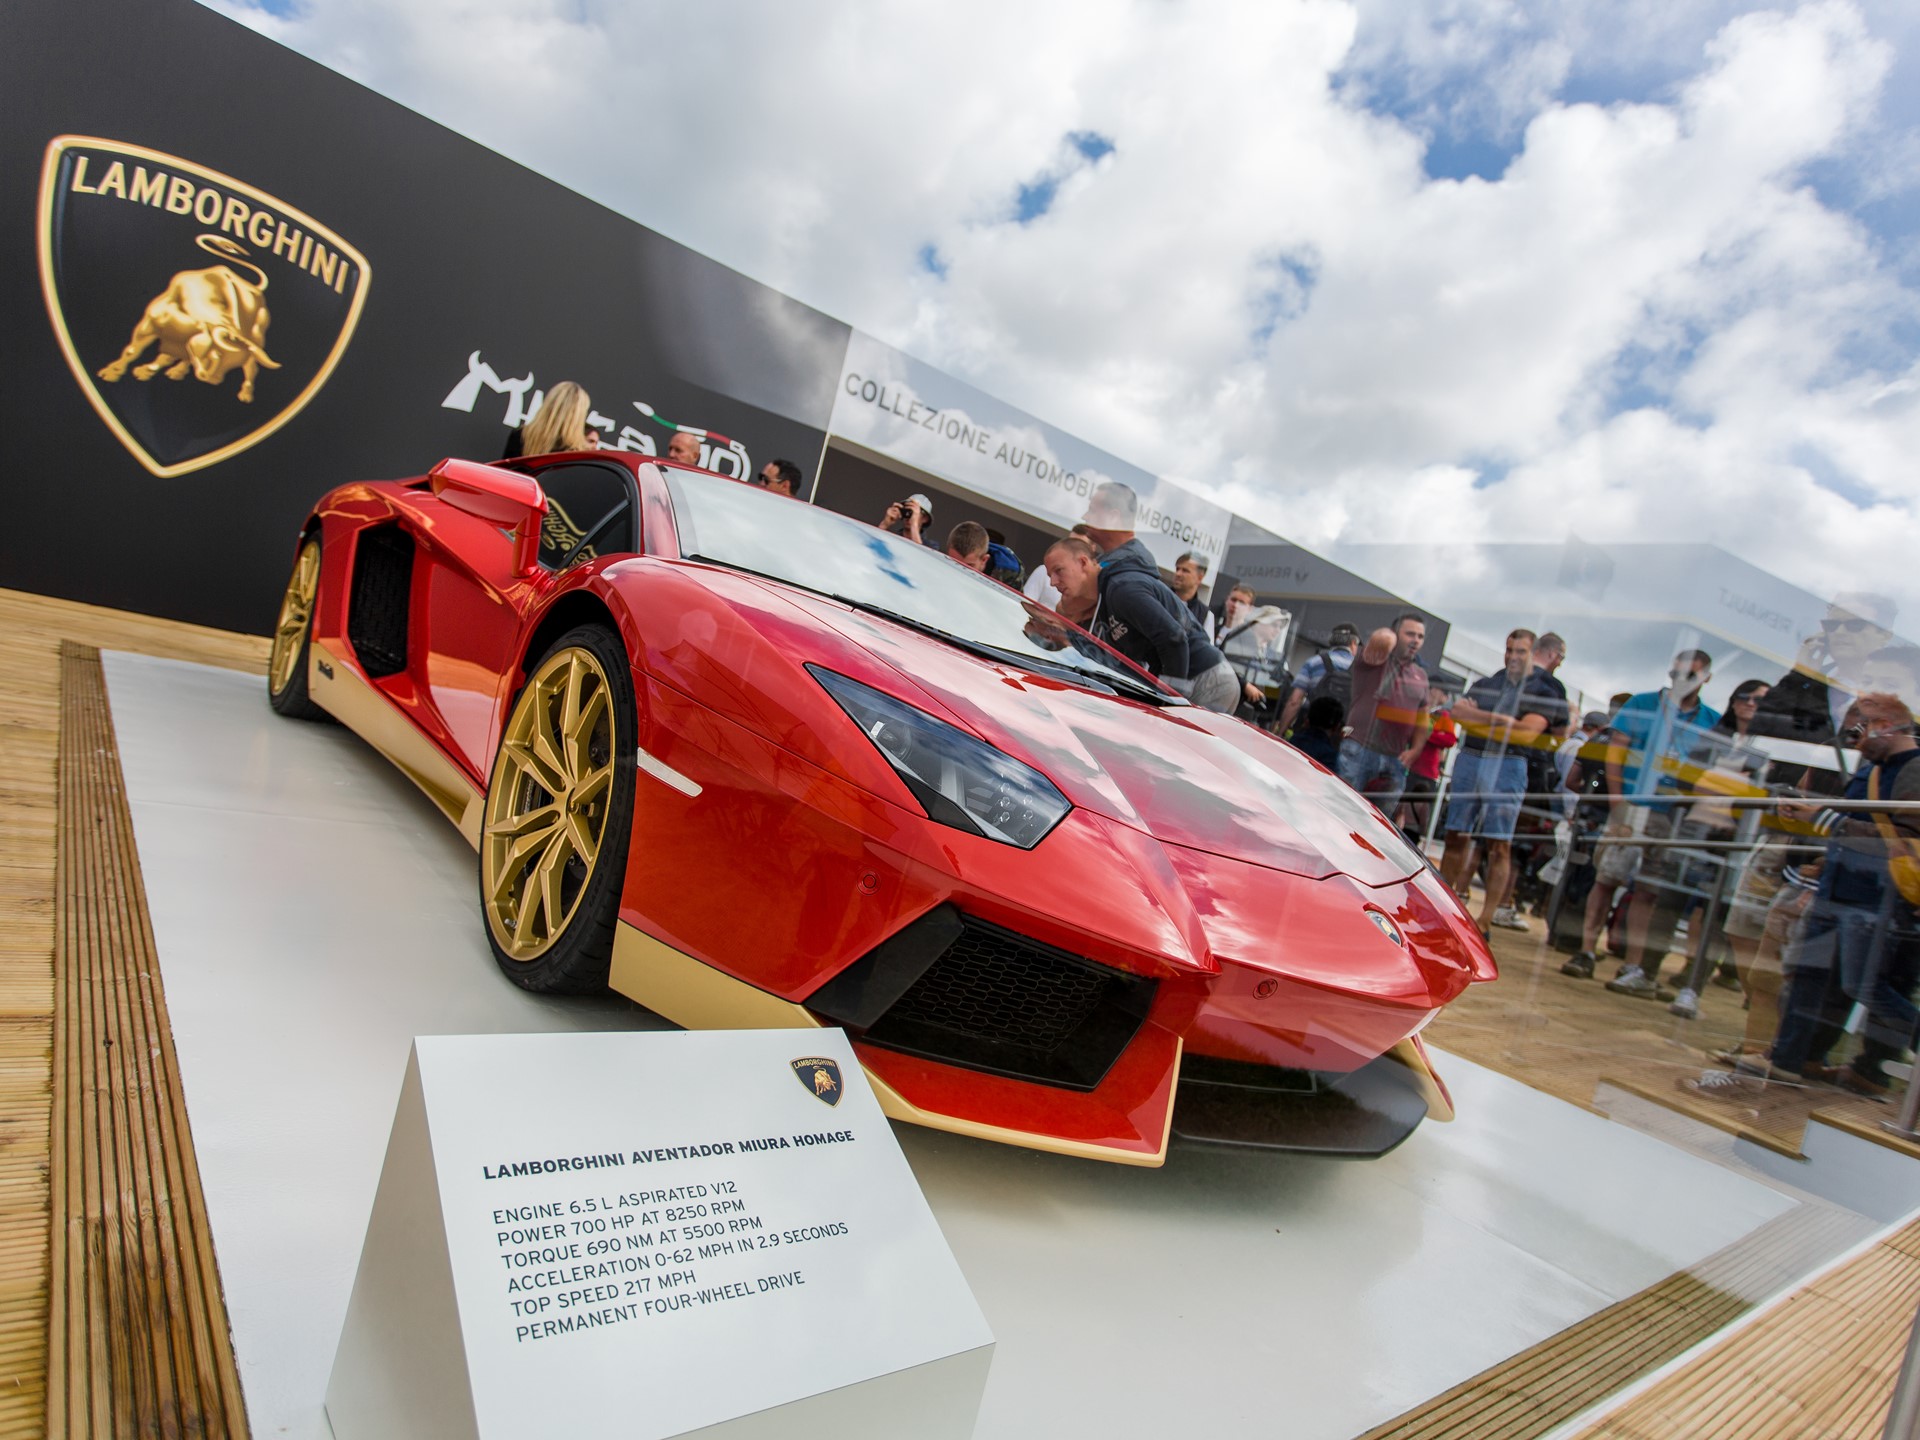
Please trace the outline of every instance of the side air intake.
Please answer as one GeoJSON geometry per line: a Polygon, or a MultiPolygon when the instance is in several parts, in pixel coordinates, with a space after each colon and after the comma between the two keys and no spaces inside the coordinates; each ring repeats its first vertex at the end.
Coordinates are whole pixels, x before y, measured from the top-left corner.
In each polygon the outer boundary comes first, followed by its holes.
{"type": "Polygon", "coordinates": [[[378,678],[402,672],[407,666],[411,579],[415,547],[411,538],[397,526],[387,525],[363,531],[357,539],[350,590],[347,636],[357,659],[368,676],[378,678]]]}

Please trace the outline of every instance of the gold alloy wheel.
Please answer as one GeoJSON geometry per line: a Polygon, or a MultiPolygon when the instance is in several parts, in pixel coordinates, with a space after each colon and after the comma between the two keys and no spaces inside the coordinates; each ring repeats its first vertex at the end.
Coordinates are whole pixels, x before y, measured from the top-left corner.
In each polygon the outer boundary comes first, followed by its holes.
{"type": "Polygon", "coordinates": [[[617,739],[612,691],[602,663],[586,649],[571,646],[552,655],[540,666],[519,697],[502,740],[488,790],[481,842],[483,901],[494,940],[510,959],[524,963],[538,959],[564,934],[593,875],[610,812],[617,739]]]}
{"type": "Polygon", "coordinates": [[[320,570],[320,548],[317,540],[309,540],[301,549],[281,605],[270,652],[269,677],[271,693],[277,696],[283,693],[291,681],[299,661],[314,607],[320,570]]]}

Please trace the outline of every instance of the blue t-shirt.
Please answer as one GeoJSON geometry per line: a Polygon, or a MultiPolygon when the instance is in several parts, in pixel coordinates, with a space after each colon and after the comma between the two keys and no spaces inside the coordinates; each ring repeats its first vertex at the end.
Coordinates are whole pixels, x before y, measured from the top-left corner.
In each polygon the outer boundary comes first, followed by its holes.
{"type": "Polygon", "coordinates": [[[1658,793],[1675,793],[1679,788],[1672,770],[1683,765],[1720,719],[1719,713],[1702,702],[1690,713],[1682,714],[1673,703],[1670,689],[1633,695],[1613,718],[1612,729],[1625,737],[1629,750],[1621,765],[1624,795],[1640,799],[1658,793]]]}
{"type": "Polygon", "coordinates": [[[1336,673],[1350,670],[1353,660],[1353,652],[1342,649],[1317,653],[1302,664],[1296,675],[1294,683],[1295,687],[1309,694],[1325,675],[1330,658],[1336,673]]]}

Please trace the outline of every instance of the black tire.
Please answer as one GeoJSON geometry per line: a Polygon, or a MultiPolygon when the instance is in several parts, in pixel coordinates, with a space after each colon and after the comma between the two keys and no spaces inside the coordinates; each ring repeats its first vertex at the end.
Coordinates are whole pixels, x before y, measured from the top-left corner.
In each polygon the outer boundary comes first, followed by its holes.
{"type": "MultiPolygon", "coordinates": [[[[514,698],[490,775],[477,868],[483,921],[497,964],[514,983],[535,993],[601,993],[607,984],[634,809],[637,762],[636,705],[629,659],[616,634],[602,625],[582,625],[562,635],[526,670],[527,682],[514,698]],[[509,755],[509,741],[524,729],[552,720],[558,697],[543,687],[540,677],[567,652],[582,652],[593,660],[605,682],[610,728],[602,739],[599,722],[580,747],[582,772],[591,773],[610,763],[602,812],[590,800],[576,813],[569,808],[572,791],[562,798],[543,786],[509,755]],[[556,932],[524,941],[515,952],[504,911],[528,915],[538,862],[514,857],[509,833],[527,839],[535,831],[510,825],[512,818],[536,813],[552,803],[569,814],[579,813],[588,831],[598,823],[598,848],[582,879],[574,871],[581,852],[574,846],[557,882],[563,915],[556,932]]],[[[553,928],[544,897],[539,912],[549,931],[553,928]]],[[[549,833],[558,835],[568,827],[557,822],[549,833]]]]}
{"type": "Polygon", "coordinates": [[[273,710],[284,717],[312,721],[330,721],[334,718],[311,699],[308,685],[313,603],[317,590],[320,562],[320,539],[317,533],[304,537],[278,614],[268,672],[268,700],[273,710]],[[304,597],[300,595],[305,571],[311,580],[304,597]],[[297,618],[297,636],[290,628],[297,618]],[[290,667],[283,672],[283,662],[290,660],[290,667]],[[289,612],[298,604],[298,617],[289,612]]]}

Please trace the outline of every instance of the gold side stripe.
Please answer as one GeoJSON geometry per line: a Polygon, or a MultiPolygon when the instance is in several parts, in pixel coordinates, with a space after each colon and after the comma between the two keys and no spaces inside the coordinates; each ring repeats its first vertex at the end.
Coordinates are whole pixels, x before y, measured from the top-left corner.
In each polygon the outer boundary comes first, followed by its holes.
{"type": "Polygon", "coordinates": [[[485,795],[393,706],[331,642],[317,638],[309,646],[308,689],[311,699],[374,747],[412,781],[453,822],[470,845],[478,849],[485,795]],[[320,669],[323,658],[329,665],[330,675],[320,669]]]}
{"type": "Polygon", "coordinates": [[[820,1028],[820,1022],[808,1010],[725,974],[623,921],[617,924],[609,980],[610,987],[660,1015],[688,1029],[820,1028]]]}
{"type": "Polygon", "coordinates": [[[1456,1117],[1454,1111],[1429,1064],[1411,1038],[1400,1042],[1386,1052],[1387,1056],[1407,1067],[1412,1073],[1416,1089],[1427,1102],[1429,1120],[1442,1123],[1452,1122],[1456,1117]]]}

